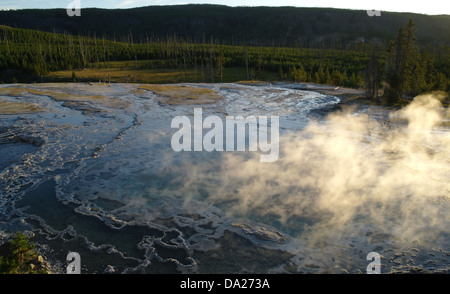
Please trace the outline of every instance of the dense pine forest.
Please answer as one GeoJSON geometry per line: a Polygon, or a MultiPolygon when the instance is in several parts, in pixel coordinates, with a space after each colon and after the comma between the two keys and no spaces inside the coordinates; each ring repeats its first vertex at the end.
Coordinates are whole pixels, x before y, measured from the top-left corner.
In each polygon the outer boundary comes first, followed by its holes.
{"type": "MultiPolygon", "coordinates": [[[[295,82],[309,82],[365,89],[367,97],[376,98],[383,94],[392,104],[404,97],[435,90],[450,91],[450,48],[445,44],[431,46],[421,45],[416,35],[418,29],[414,20],[409,20],[397,29],[396,35],[388,42],[366,42],[352,43],[351,48],[310,48],[302,46],[289,46],[285,47],[261,45],[233,44],[211,37],[196,41],[175,33],[162,39],[141,35],[135,36],[131,32],[120,37],[112,36],[106,32],[79,34],[48,32],[0,25],[0,83],[59,81],[86,81],[80,77],[80,72],[88,70],[108,72],[103,77],[104,81],[115,82],[110,73],[118,67],[126,68],[133,73],[149,71],[153,72],[173,71],[179,73],[174,82],[233,82],[241,80],[287,80],[295,82]],[[56,78],[51,74],[60,71],[70,72],[70,77],[56,78]]],[[[128,81],[144,83],[152,81],[132,75],[128,81]]]]}
{"type": "Polygon", "coordinates": [[[381,17],[369,17],[365,10],[322,8],[285,7],[232,7],[221,5],[186,5],[151,6],[127,9],[113,9],[83,8],[80,16],[68,17],[65,9],[32,9],[0,11],[0,24],[16,28],[23,28],[60,33],[67,33],[86,36],[95,32],[98,36],[104,36],[109,39],[126,42],[131,32],[135,42],[143,42],[147,39],[154,40],[167,40],[175,35],[189,42],[198,43],[210,42],[211,38],[217,43],[234,45],[316,48],[321,49],[352,49],[361,41],[368,42],[385,43],[395,38],[398,28],[405,25],[412,18],[417,26],[417,45],[422,46],[450,45],[450,15],[429,15],[410,13],[399,13],[382,11],[381,17]]]}

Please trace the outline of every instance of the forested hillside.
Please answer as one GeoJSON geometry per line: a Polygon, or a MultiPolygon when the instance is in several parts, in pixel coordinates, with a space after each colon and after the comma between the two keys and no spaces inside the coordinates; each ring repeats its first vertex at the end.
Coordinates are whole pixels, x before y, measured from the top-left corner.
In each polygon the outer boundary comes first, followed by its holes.
{"type": "Polygon", "coordinates": [[[132,40],[125,42],[114,42],[104,38],[77,36],[66,34],[57,34],[30,30],[9,28],[2,26],[0,30],[0,48],[4,54],[0,55],[0,68],[5,70],[10,69],[17,69],[38,77],[44,75],[50,71],[80,69],[104,66],[104,62],[117,61],[147,61],[139,64],[139,68],[175,68],[184,69],[197,67],[204,82],[219,81],[221,74],[228,68],[240,67],[244,69],[249,79],[256,79],[265,71],[277,73],[281,79],[288,78],[299,81],[312,81],[327,83],[346,84],[356,86],[361,82],[357,76],[364,70],[368,61],[368,55],[366,51],[270,47],[240,46],[221,45],[213,42],[207,43],[191,43],[178,39],[167,39],[166,41],[137,43],[132,40]]]}
{"type": "MultiPolygon", "coordinates": [[[[38,26],[51,32],[0,25],[0,82],[89,81],[93,79],[100,80],[148,83],[157,82],[233,82],[241,80],[288,80],[296,82],[309,82],[365,89],[367,97],[376,98],[383,94],[393,104],[403,97],[435,90],[450,91],[450,50],[445,41],[450,35],[445,33],[450,26],[445,27],[448,17],[442,16],[427,18],[432,22],[423,24],[422,16],[407,20],[394,28],[384,31],[380,28],[372,32],[366,29],[374,24],[362,25],[358,21],[360,12],[343,10],[276,8],[241,8],[242,15],[228,26],[222,25],[227,17],[224,11],[232,8],[219,6],[201,5],[195,6],[176,6],[167,11],[168,7],[148,7],[127,10],[127,17],[119,17],[123,11],[115,10],[84,9],[80,18],[69,18],[64,10],[36,10],[0,12],[2,23],[15,22],[16,26],[38,26]],[[307,39],[315,34],[308,34],[310,27],[324,27],[319,32],[329,32],[316,36],[325,39],[333,32],[334,23],[327,20],[338,20],[326,13],[348,14],[353,24],[335,24],[347,37],[331,43],[323,42],[321,47],[301,45],[297,42],[296,46],[276,46],[281,43],[292,44],[287,34],[280,34],[288,39],[277,39],[280,28],[268,22],[274,10],[286,13],[310,13],[311,24],[304,35],[307,39]],[[190,15],[196,6],[201,15],[203,9],[212,9],[211,18],[212,23],[197,31],[190,15]],[[178,73],[175,78],[167,80],[150,79],[148,75],[170,71],[178,73]],[[379,42],[352,41],[356,35],[374,33],[379,42]],[[260,19],[265,17],[264,27],[253,28],[247,21],[260,19]],[[126,80],[112,77],[112,71],[121,71],[126,74],[126,80]],[[431,28],[435,31],[424,37],[420,35],[431,28]],[[159,18],[149,17],[153,11],[159,11],[159,18]],[[147,11],[146,26],[139,25],[147,11]],[[53,74],[61,71],[72,73],[69,79],[66,74],[53,74]],[[229,26],[234,26],[233,35],[228,33],[229,26]],[[216,30],[214,34],[205,33],[205,29],[216,30]],[[431,40],[433,46],[425,44],[424,40],[431,40]],[[348,37],[348,43],[338,43],[348,37]],[[158,26],[151,26],[152,22],[159,22],[158,26]],[[249,27],[245,31],[240,26],[249,27]],[[191,37],[190,33],[200,34],[191,37]],[[92,75],[86,75],[88,69],[92,75]]],[[[380,18],[369,17],[365,13],[363,23],[378,22],[380,18]]],[[[278,24],[289,26],[290,20],[278,19],[278,24]]],[[[383,21],[389,23],[389,14],[382,13],[383,21]]]]}
{"type": "Polygon", "coordinates": [[[65,9],[53,9],[43,10],[33,9],[13,11],[0,11],[0,24],[13,27],[34,29],[51,32],[90,36],[94,34],[121,41],[133,38],[134,42],[142,42],[148,38],[152,41],[165,40],[169,37],[183,37],[184,40],[197,43],[209,42],[211,38],[217,43],[232,45],[243,45],[345,49],[356,46],[361,42],[386,42],[394,38],[398,29],[411,19],[417,24],[417,37],[420,46],[450,44],[450,15],[435,16],[407,13],[382,12],[381,17],[369,17],[365,11],[324,8],[268,7],[231,7],[216,5],[176,5],[174,6],[152,6],[130,9],[99,9],[93,8],[83,9],[80,17],[68,17],[65,9]]]}

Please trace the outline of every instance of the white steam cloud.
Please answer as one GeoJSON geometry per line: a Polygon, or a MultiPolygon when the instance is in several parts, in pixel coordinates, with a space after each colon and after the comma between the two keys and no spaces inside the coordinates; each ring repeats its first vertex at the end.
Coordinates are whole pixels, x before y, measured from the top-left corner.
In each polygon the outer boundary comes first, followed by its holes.
{"type": "Polygon", "coordinates": [[[424,239],[431,242],[449,233],[450,155],[450,134],[443,122],[448,121],[450,112],[441,105],[439,95],[431,94],[416,97],[410,105],[399,111],[393,112],[389,119],[374,119],[374,115],[355,112],[351,109],[329,115],[325,121],[310,123],[306,129],[298,133],[280,136],[280,155],[278,161],[271,163],[260,163],[257,154],[243,155],[235,152],[223,154],[222,160],[214,171],[203,167],[200,161],[186,173],[185,188],[191,192],[200,187],[207,192],[207,200],[221,207],[234,216],[244,216],[272,222],[297,235],[314,242],[327,238],[333,238],[344,232],[348,232],[356,222],[367,225],[380,231],[409,240],[424,239]]]}

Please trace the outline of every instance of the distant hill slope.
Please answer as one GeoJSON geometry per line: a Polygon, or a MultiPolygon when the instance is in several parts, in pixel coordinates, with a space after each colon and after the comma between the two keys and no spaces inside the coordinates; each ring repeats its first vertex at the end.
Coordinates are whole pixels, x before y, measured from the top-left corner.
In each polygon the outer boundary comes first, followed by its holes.
{"type": "Polygon", "coordinates": [[[416,22],[418,45],[450,45],[450,15],[435,16],[407,13],[382,12],[380,16],[369,17],[365,11],[324,8],[264,7],[232,7],[217,5],[176,5],[174,6],[152,6],[129,9],[104,9],[90,8],[82,9],[80,17],[69,17],[64,9],[34,9],[11,11],[0,11],[0,24],[14,27],[36,29],[45,31],[86,35],[105,36],[119,40],[132,36],[134,42],[145,42],[148,37],[153,40],[176,36],[195,42],[210,41],[212,37],[217,42],[231,44],[267,45],[327,48],[344,48],[361,41],[370,42],[381,42],[393,39],[396,35],[399,27],[404,26],[410,18],[416,22]]]}

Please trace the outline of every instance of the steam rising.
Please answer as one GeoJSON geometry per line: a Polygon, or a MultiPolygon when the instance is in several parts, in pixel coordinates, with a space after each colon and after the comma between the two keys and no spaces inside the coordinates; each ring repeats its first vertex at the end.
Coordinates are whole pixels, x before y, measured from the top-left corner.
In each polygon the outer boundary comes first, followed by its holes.
{"type": "Polygon", "coordinates": [[[207,191],[207,200],[221,207],[233,216],[244,216],[271,223],[293,234],[313,243],[329,238],[339,238],[340,234],[351,231],[355,223],[408,240],[425,240],[436,243],[443,234],[449,233],[450,151],[450,133],[442,126],[442,122],[450,117],[450,112],[442,107],[439,96],[430,94],[416,97],[410,105],[392,114],[389,119],[375,119],[376,115],[358,112],[351,109],[329,115],[324,122],[311,122],[301,133],[289,133],[280,136],[280,155],[278,161],[271,163],[259,163],[259,154],[244,155],[236,152],[224,154],[219,168],[214,171],[203,168],[199,162],[187,173],[186,188],[191,190],[198,179],[202,178],[201,188],[207,191]]]}
{"type": "MultiPolygon", "coordinates": [[[[60,235],[62,239],[75,235],[83,236],[97,246],[109,244],[120,249],[141,248],[147,250],[141,265],[155,264],[156,260],[175,263],[178,271],[219,272],[357,272],[366,270],[368,253],[377,252],[381,255],[382,271],[449,272],[448,263],[450,188],[450,112],[439,103],[443,97],[436,94],[417,96],[410,105],[398,111],[376,106],[358,106],[312,120],[306,115],[314,110],[321,114],[339,98],[313,92],[263,86],[259,87],[221,84],[200,86],[213,88],[225,98],[215,104],[201,105],[205,114],[226,122],[219,116],[266,117],[275,115],[280,118],[278,159],[273,162],[260,162],[264,148],[254,151],[234,150],[190,152],[175,152],[170,143],[174,133],[170,122],[177,116],[192,117],[192,105],[160,105],[158,94],[131,92],[133,85],[92,86],[79,84],[41,85],[46,93],[73,91],[77,93],[101,94],[108,98],[114,97],[116,104],[96,104],[94,111],[81,112],[78,103],[69,104],[34,93],[38,86],[28,85],[25,97],[8,97],[8,101],[27,100],[44,109],[42,113],[2,117],[8,128],[27,130],[21,137],[27,144],[2,145],[1,159],[6,158],[6,164],[0,173],[2,192],[0,196],[0,236],[12,228],[23,230],[28,213],[42,220],[48,238],[56,241],[55,232],[67,225],[60,235]],[[23,205],[41,195],[44,202],[29,210],[23,205]],[[61,208],[60,203],[76,205],[76,210],[61,208]],[[105,223],[92,226],[92,216],[105,223]],[[37,148],[31,147],[35,139],[43,143],[37,148]]],[[[98,257],[99,263],[104,264],[103,257],[98,257]]]]}

